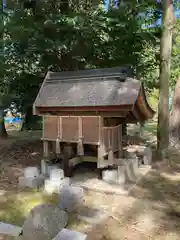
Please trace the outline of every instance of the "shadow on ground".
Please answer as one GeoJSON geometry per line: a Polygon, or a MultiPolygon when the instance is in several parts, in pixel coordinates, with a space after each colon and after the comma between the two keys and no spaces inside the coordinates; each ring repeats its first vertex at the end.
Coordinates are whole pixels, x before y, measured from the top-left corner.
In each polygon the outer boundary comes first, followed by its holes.
{"type": "Polygon", "coordinates": [[[114,211],[113,215],[109,217],[99,225],[90,230],[87,231],[88,235],[88,239],[101,240],[105,239],[112,240],[124,239],[129,240],[137,239],[141,240],[162,240],[167,239],[176,240],[180,239],[180,203],[179,205],[180,197],[180,170],[179,157],[177,156],[171,161],[172,165],[168,167],[163,166],[157,169],[151,170],[131,191],[128,197],[123,200],[129,202],[128,201],[133,198],[132,202],[127,208],[123,208],[123,201],[119,203],[119,207],[114,211]]]}

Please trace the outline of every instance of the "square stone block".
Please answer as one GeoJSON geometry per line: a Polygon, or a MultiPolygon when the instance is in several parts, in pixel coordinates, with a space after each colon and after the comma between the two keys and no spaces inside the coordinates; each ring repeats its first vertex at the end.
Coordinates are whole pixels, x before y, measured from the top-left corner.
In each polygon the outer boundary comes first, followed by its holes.
{"type": "Polygon", "coordinates": [[[117,182],[118,184],[122,184],[122,185],[126,183],[126,177],[125,170],[125,166],[118,166],[118,177],[117,182]]]}
{"type": "Polygon", "coordinates": [[[27,178],[34,178],[39,176],[40,174],[38,167],[28,167],[24,169],[24,177],[27,178]]]}
{"type": "Polygon", "coordinates": [[[9,224],[8,223],[0,222],[0,234],[6,235],[14,237],[18,237],[22,230],[22,229],[21,227],[9,224]]]}
{"type": "Polygon", "coordinates": [[[72,231],[68,229],[65,229],[65,228],[59,232],[56,237],[51,240],[85,240],[87,239],[87,235],[84,234],[79,232],[72,231]]]}
{"type": "Polygon", "coordinates": [[[59,181],[48,179],[45,180],[44,189],[45,192],[50,194],[55,193],[60,193],[61,189],[65,186],[69,186],[70,184],[70,178],[65,178],[59,181]]]}
{"type": "Polygon", "coordinates": [[[145,155],[143,157],[143,161],[144,165],[151,165],[152,163],[152,149],[150,147],[146,147],[148,148],[145,148],[143,155],[145,155]]]}
{"type": "Polygon", "coordinates": [[[50,172],[49,177],[50,175],[50,180],[55,181],[61,181],[64,177],[64,173],[63,169],[59,169],[55,168],[56,169],[51,169],[50,172]]]}
{"type": "Polygon", "coordinates": [[[48,166],[47,162],[43,159],[41,161],[41,174],[45,176],[49,175],[48,174],[48,166]]]}
{"type": "Polygon", "coordinates": [[[127,159],[127,161],[125,165],[125,169],[126,177],[127,181],[132,182],[136,182],[136,181],[138,177],[138,159],[136,158],[132,159],[127,159]]]}
{"type": "Polygon", "coordinates": [[[118,172],[115,168],[115,170],[104,170],[102,173],[102,179],[107,182],[115,182],[113,183],[117,182],[118,176],[118,172]]]}
{"type": "Polygon", "coordinates": [[[111,183],[120,184],[124,184],[126,181],[126,167],[124,166],[118,166],[118,169],[112,170],[104,170],[102,175],[102,179],[107,182],[111,183]]]}
{"type": "Polygon", "coordinates": [[[55,164],[51,165],[47,164],[47,175],[50,176],[50,172],[54,169],[60,169],[59,165],[57,164],[55,164]]]}
{"type": "Polygon", "coordinates": [[[44,182],[45,179],[44,176],[40,175],[39,177],[31,178],[26,178],[23,176],[19,177],[19,186],[22,187],[37,188],[42,186],[44,182]]]}

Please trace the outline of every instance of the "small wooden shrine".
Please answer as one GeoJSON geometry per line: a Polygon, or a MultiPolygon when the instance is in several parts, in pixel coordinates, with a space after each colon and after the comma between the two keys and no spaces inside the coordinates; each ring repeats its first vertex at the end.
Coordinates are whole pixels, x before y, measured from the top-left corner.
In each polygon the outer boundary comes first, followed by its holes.
{"type": "Polygon", "coordinates": [[[65,174],[69,175],[68,173],[70,168],[69,159],[73,157],[72,152],[67,154],[67,145],[71,147],[75,156],[83,156],[87,145],[91,146],[95,151],[97,159],[97,167],[101,168],[109,165],[115,155],[120,157],[122,153],[122,123],[130,123],[143,122],[153,117],[154,112],[150,107],[147,102],[143,85],[140,81],[133,79],[125,68],[111,68],[109,69],[103,69],[87,70],[68,72],[48,72],[36,98],[33,108],[34,114],[43,117],[43,130],[42,137],[44,149],[44,158],[49,159],[48,146],[49,142],[53,142],[55,146],[57,156],[63,153],[64,159],[64,166],[65,174]]]}

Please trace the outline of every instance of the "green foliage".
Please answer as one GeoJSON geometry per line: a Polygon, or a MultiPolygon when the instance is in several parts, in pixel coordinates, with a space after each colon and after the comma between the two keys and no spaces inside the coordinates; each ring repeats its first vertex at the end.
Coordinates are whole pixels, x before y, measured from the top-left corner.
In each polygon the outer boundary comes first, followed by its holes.
{"type": "Polygon", "coordinates": [[[158,40],[160,33],[160,29],[155,27],[147,28],[147,26],[154,24],[161,14],[161,5],[153,0],[143,0],[137,1],[129,0],[113,9],[113,1],[110,1],[109,9],[105,11],[101,8],[96,7],[102,2],[100,0],[93,4],[88,1],[75,1],[69,6],[65,0],[64,2],[51,0],[39,1],[34,10],[28,7],[25,8],[21,1],[18,5],[15,1],[9,0],[6,13],[6,24],[3,30],[5,53],[0,61],[3,76],[0,82],[0,92],[3,91],[4,98],[12,99],[22,106],[25,110],[31,106],[47,71],[58,71],[109,67],[125,65],[129,65],[133,67],[135,75],[142,80],[149,91],[158,86],[158,65],[159,44],[158,40]]]}
{"type": "Polygon", "coordinates": [[[29,9],[24,10],[23,8],[17,5],[9,14],[5,28],[5,44],[6,48],[5,63],[6,67],[5,76],[7,80],[8,91],[13,95],[20,104],[26,107],[32,104],[44,76],[48,70],[54,71],[71,70],[90,68],[117,66],[127,64],[133,66],[135,70],[139,61],[141,49],[144,43],[143,38],[144,31],[142,31],[137,9],[134,13],[135,6],[128,4],[124,7],[120,7],[117,9],[111,9],[104,11],[100,8],[94,8],[94,6],[85,7],[82,5],[78,8],[73,6],[67,10],[64,5],[59,5],[59,1],[49,1],[42,3],[39,10],[36,14],[29,9]]]}

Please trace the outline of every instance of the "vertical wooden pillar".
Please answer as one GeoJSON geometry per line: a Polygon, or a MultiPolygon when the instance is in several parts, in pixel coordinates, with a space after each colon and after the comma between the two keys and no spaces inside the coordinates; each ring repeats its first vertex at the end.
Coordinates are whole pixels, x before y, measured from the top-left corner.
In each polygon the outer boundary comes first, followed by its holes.
{"type": "Polygon", "coordinates": [[[43,116],[43,129],[42,133],[43,145],[43,157],[45,161],[46,159],[46,162],[49,158],[49,142],[46,140],[44,140],[45,134],[44,135],[45,131],[45,122],[46,118],[47,117],[43,116]]]}
{"type": "Polygon", "coordinates": [[[83,138],[82,131],[83,131],[82,128],[82,117],[78,117],[78,125],[79,139],[77,146],[77,152],[79,156],[83,156],[84,154],[83,138]]]}
{"type": "Polygon", "coordinates": [[[46,176],[48,172],[48,168],[47,163],[49,159],[49,142],[45,140],[43,140],[43,159],[41,161],[41,173],[46,176]]]}
{"type": "Polygon", "coordinates": [[[57,117],[58,121],[57,119],[57,128],[58,130],[57,137],[56,141],[55,146],[56,157],[59,158],[60,158],[61,150],[60,141],[61,143],[62,137],[62,117],[57,117]]]}
{"type": "Polygon", "coordinates": [[[108,129],[108,146],[109,144],[108,148],[109,146],[108,153],[108,163],[109,167],[111,165],[113,165],[114,161],[114,151],[113,153],[114,149],[114,138],[113,140],[114,136],[114,128],[110,129],[108,129]]]}
{"type": "Polygon", "coordinates": [[[144,122],[140,122],[139,124],[139,128],[140,136],[142,139],[144,136],[144,122]]]}
{"type": "Polygon", "coordinates": [[[123,145],[122,140],[122,125],[120,125],[118,133],[118,158],[122,158],[123,148],[122,143],[123,145]]]}
{"type": "Polygon", "coordinates": [[[114,154],[111,148],[108,153],[108,165],[110,166],[114,164],[114,154]]]}
{"type": "Polygon", "coordinates": [[[43,140],[43,156],[46,161],[49,159],[49,142],[47,140],[43,140]]]}
{"type": "Polygon", "coordinates": [[[61,153],[60,142],[59,138],[57,138],[56,143],[56,154],[57,158],[59,158],[61,153]]]}
{"type": "Polygon", "coordinates": [[[103,118],[101,117],[99,117],[99,139],[98,150],[98,154],[97,158],[98,156],[97,168],[101,168],[103,166],[104,162],[104,148],[103,133],[103,124],[104,126],[103,122],[103,118]]]}

